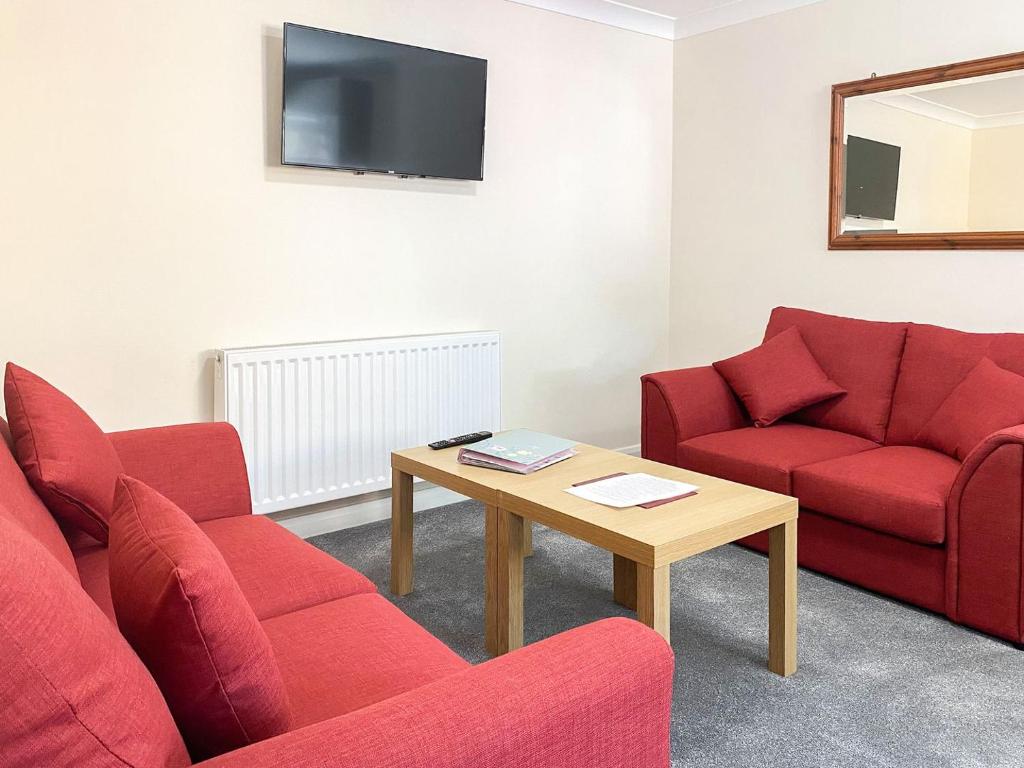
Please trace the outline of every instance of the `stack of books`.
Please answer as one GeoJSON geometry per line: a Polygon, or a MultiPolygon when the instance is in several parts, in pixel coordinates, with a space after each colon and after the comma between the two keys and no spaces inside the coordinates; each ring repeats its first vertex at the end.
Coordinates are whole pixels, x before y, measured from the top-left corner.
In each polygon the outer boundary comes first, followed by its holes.
{"type": "Polygon", "coordinates": [[[572,441],[533,431],[520,429],[508,431],[461,449],[458,458],[459,463],[523,474],[528,474],[574,456],[576,443],[572,441]]]}

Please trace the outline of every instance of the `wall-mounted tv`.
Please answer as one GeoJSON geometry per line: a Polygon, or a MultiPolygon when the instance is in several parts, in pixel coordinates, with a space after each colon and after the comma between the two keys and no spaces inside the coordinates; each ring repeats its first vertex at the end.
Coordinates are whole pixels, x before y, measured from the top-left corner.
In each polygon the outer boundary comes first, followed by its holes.
{"type": "Polygon", "coordinates": [[[845,215],[850,216],[890,221],[895,220],[901,153],[900,147],[851,135],[847,138],[845,181],[845,215]]]}
{"type": "Polygon", "coordinates": [[[282,164],[414,176],[482,180],[487,70],[487,60],[286,23],[284,27],[284,75],[282,141],[282,164]]]}

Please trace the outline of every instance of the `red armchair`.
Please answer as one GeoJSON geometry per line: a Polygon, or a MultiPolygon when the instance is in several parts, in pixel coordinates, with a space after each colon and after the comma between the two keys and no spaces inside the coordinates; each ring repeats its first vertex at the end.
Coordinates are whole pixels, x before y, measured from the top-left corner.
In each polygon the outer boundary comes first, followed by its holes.
{"type": "MultiPolygon", "coordinates": [[[[809,408],[774,426],[757,430],[722,377],[710,366],[649,374],[642,377],[642,454],[647,458],[798,496],[801,501],[799,561],[801,565],[949,616],[953,620],[1021,645],[1024,638],[1024,424],[991,434],[961,462],[919,443],[916,436],[954,388],[984,356],[1008,370],[1024,375],[1024,334],[973,334],[908,323],[875,323],[780,307],[772,313],[765,338],[795,325],[827,375],[850,392],[835,402],[809,408]]],[[[753,536],[742,543],[762,551],[768,547],[764,536],[753,536]]]]}
{"type": "MultiPolygon", "coordinates": [[[[636,622],[616,618],[581,627],[478,666],[470,666],[385,600],[365,577],[299,539],[269,519],[252,515],[244,461],[235,430],[224,424],[199,424],[122,432],[109,435],[127,471],[169,497],[187,512],[220,550],[272,642],[295,714],[295,730],[203,762],[202,766],[388,766],[446,768],[485,766],[640,768],[668,767],[673,655],[660,636],[636,622]]],[[[119,685],[117,697],[105,696],[54,679],[12,686],[6,670],[26,668],[13,662],[0,670],[4,722],[0,724],[0,766],[7,765],[5,747],[17,745],[22,754],[53,754],[53,744],[66,744],[67,765],[144,765],[124,757],[153,751],[149,733],[131,730],[147,717],[123,717],[121,701],[146,699],[125,689],[125,674],[115,682],[97,674],[90,686],[119,685]]],[[[64,541],[53,518],[28,486],[4,442],[0,441],[0,516],[16,523],[21,534],[41,543],[42,564],[67,591],[70,568],[78,601],[70,611],[66,593],[58,613],[47,590],[33,594],[34,606],[22,604],[31,585],[11,585],[18,574],[0,564],[0,620],[4,630],[33,632],[33,615],[48,615],[47,635],[74,638],[83,627],[114,620],[109,591],[106,547],[81,534],[64,541]]],[[[91,636],[79,660],[77,651],[52,665],[62,673],[80,663],[98,669],[105,652],[91,636]]],[[[0,631],[0,651],[15,659],[20,648],[0,631]]],[[[115,631],[118,659],[132,654],[115,631]]],[[[159,764],[173,768],[182,764],[173,754],[159,764]]],[[[0,561],[18,547],[0,547],[0,561]]],[[[167,715],[154,709],[150,723],[167,715]]]]}

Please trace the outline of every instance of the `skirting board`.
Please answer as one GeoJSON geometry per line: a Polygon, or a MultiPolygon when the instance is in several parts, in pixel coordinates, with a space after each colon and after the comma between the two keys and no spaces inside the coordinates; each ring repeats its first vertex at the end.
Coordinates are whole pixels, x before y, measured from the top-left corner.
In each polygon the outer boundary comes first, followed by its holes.
{"type": "MultiPolygon", "coordinates": [[[[303,510],[269,515],[290,531],[303,538],[307,538],[387,519],[391,517],[391,500],[389,491],[354,498],[344,505],[319,505],[303,510]]],[[[466,500],[465,496],[429,483],[420,483],[415,486],[413,505],[415,512],[431,509],[466,500]]],[[[639,455],[641,446],[635,445],[616,450],[631,455],[639,455]]]]}

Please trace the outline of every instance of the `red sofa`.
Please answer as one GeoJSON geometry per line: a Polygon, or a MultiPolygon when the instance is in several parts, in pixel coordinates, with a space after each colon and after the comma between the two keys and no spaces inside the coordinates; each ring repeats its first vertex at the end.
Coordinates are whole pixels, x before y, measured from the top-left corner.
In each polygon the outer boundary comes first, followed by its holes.
{"type": "MultiPolygon", "coordinates": [[[[1024,424],[989,435],[962,462],[917,444],[916,435],[960,381],[984,356],[1013,373],[1024,374],[1024,334],[977,334],[912,323],[868,322],[786,307],[772,311],[765,340],[795,325],[821,368],[849,394],[808,408],[769,428],[756,428],[724,379],[710,366],[650,374],[642,377],[642,453],[646,458],[795,496],[800,499],[799,560],[801,565],[948,616],[952,620],[1018,644],[1024,642],[1024,424]]],[[[768,539],[761,534],[743,542],[765,552],[768,539]]]]}
{"type": "MultiPolygon", "coordinates": [[[[265,518],[252,516],[246,470],[237,434],[225,424],[202,424],[125,432],[109,435],[128,473],[155,488],[187,512],[220,550],[270,639],[290,699],[294,726],[289,732],[204,761],[203,766],[258,768],[275,766],[445,768],[475,768],[479,766],[648,768],[668,765],[668,731],[673,658],[662,638],[636,622],[616,618],[581,627],[473,668],[382,597],[369,580],[265,518]]],[[[82,533],[65,536],[28,483],[8,449],[9,433],[0,442],[0,518],[9,540],[0,544],[0,611],[0,702],[9,744],[0,743],[0,768],[12,766],[10,754],[32,754],[39,766],[170,766],[168,759],[128,761],[123,756],[154,753],[146,732],[130,731],[129,698],[108,711],[84,715],[60,700],[62,659],[46,658],[46,670],[32,669],[13,645],[12,621],[51,622],[57,630],[45,634],[73,647],[77,628],[115,622],[109,590],[107,548],[82,533]],[[80,605],[72,615],[39,616],[48,596],[26,588],[24,577],[14,593],[12,534],[34,540],[32,566],[62,593],[63,604],[80,605]],[[95,730],[97,720],[117,737],[107,744],[95,730]],[[47,717],[45,728],[19,728],[18,723],[40,718],[47,717]]],[[[88,679],[71,683],[92,702],[110,698],[81,691],[96,683],[88,679]]],[[[102,660],[104,649],[91,646],[80,652],[102,660]]],[[[122,654],[122,635],[109,633],[122,654]]]]}

